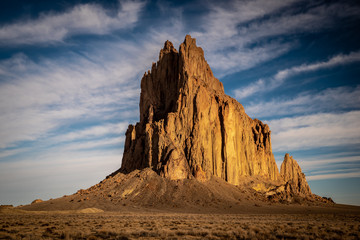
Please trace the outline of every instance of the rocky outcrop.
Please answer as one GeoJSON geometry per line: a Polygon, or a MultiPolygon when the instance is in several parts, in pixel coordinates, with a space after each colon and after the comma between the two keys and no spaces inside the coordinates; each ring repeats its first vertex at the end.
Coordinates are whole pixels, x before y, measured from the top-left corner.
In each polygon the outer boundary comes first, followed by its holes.
{"type": "Polygon", "coordinates": [[[39,199],[35,199],[35,200],[30,203],[33,204],[44,202],[42,201],[44,200],[39,199]]]}
{"type": "Polygon", "coordinates": [[[141,81],[140,114],[140,122],[134,126],[130,125],[126,133],[125,147],[120,171],[126,173],[130,172],[136,169],[151,168],[160,175],[170,179],[182,179],[196,177],[203,182],[211,175],[219,177],[232,184],[239,184],[242,176],[260,176],[266,179],[275,180],[281,179],[271,149],[270,129],[267,125],[256,119],[252,119],[246,114],[242,105],[234,99],[225,94],[222,83],[214,77],[212,72],[204,57],[204,53],[202,49],[196,46],[196,40],[187,35],[184,42],[180,46],[178,52],[173,46],[171,42],[166,41],[159,55],[159,62],[153,63],[151,71],[146,72],[141,81]]]}
{"type": "Polygon", "coordinates": [[[306,180],[305,175],[302,171],[296,160],[292,159],[294,158],[287,153],[286,152],[283,163],[281,165],[280,172],[281,176],[285,182],[286,183],[285,188],[286,191],[289,192],[304,196],[308,196],[312,194],[309,186],[306,180]]]}

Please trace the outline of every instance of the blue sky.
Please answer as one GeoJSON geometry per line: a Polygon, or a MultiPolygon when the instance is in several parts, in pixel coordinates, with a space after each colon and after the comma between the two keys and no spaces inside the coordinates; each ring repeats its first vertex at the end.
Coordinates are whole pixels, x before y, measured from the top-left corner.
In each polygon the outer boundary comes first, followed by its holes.
{"type": "Polygon", "coordinates": [[[360,205],[360,34],[360,3],[356,1],[305,1],[295,0],[207,1],[37,1],[3,0],[0,4],[0,204],[26,204],[37,198],[47,199],[73,193],[79,189],[89,187],[120,167],[122,156],[125,132],[129,123],[134,123],[140,119],[138,107],[141,77],[158,58],[159,51],[166,40],[172,41],[177,48],[187,34],[191,34],[205,51],[205,56],[214,73],[224,84],[225,92],[243,104],[248,115],[268,123],[272,131],[272,144],[276,162],[280,165],[286,152],[290,153],[299,163],[306,175],[312,191],[317,194],[331,197],[339,203],[360,205]]]}

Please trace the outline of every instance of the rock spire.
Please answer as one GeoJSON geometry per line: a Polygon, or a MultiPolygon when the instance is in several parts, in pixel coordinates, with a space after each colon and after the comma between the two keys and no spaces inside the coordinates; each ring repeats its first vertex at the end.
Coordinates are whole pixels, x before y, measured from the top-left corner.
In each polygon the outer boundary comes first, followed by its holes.
{"type": "Polygon", "coordinates": [[[158,63],[153,63],[151,70],[145,73],[141,81],[140,112],[140,121],[135,126],[130,125],[126,133],[125,147],[120,171],[127,173],[136,169],[151,168],[160,175],[174,180],[194,177],[202,181],[206,180],[210,175],[219,177],[232,184],[239,184],[242,176],[261,176],[266,179],[275,180],[281,179],[272,152],[269,126],[256,119],[252,119],[246,114],[242,105],[234,99],[225,94],[222,83],[215,77],[205,59],[203,49],[197,46],[195,39],[188,35],[177,51],[171,42],[165,41],[164,48],[160,51],[158,63]]]}
{"type": "Polygon", "coordinates": [[[311,195],[311,191],[309,186],[306,180],[305,175],[298,164],[293,158],[293,157],[286,153],[284,159],[283,163],[281,164],[280,173],[283,179],[286,183],[286,187],[291,189],[287,190],[289,191],[304,196],[311,195]]]}

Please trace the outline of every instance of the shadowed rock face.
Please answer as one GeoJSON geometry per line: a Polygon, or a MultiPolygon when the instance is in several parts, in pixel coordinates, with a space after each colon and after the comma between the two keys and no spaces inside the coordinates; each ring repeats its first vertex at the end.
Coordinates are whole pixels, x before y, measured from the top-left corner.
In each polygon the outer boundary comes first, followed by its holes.
{"type": "Polygon", "coordinates": [[[281,165],[280,173],[283,179],[286,183],[285,187],[287,191],[299,194],[304,196],[311,195],[311,191],[309,186],[306,180],[305,175],[298,164],[293,158],[293,157],[286,153],[283,163],[281,165]]]}
{"type": "Polygon", "coordinates": [[[246,114],[242,105],[234,99],[225,94],[222,83],[214,77],[212,72],[204,57],[204,53],[202,49],[196,46],[196,40],[187,35],[184,42],[180,46],[178,52],[173,46],[171,42],[166,41],[159,55],[159,62],[153,63],[151,71],[144,74],[141,83],[140,112],[140,122],[134,126],[130,125],[126,133],[125,147],[120,171],[127,173],[136,169],[151,168],[160,175],[172,179],[182,179],[195,177],[202,181],[206,180],[212,174],[232,184],[240,184],[240,176],[261,176],[267,179],[274,180],[281,179],[271,150],[270,129],[267,125],[256,119],[252,119],[246,114]]]}

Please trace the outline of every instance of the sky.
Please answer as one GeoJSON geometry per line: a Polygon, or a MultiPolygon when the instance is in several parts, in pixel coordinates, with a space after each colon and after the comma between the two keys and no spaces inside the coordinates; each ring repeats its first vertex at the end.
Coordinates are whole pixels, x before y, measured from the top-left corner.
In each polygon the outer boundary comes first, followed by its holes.
{"type": "Polygon", "coordinates": [[[189,33],[204,50],[206,58],[215,75],[224,85],[225,92],[242,103],[248,115],[269,124],[272,134],[272,148],[279,168],[286,152],[291,154],[298,162],[306,176],[313,193],[331,198],[338,203],[360,205],[360,1],[244,0],[217,1],[213,0],[183,1],[150,0],[140,1],[119,0],[105,1],[78,0],[72,1],[22,0],[1,0],[0,5],[0,204],[27,204],[38,198],[45,200],[71,194],[96,184],[121,166],[125,132],[128,125],[139,121],[139,98],[141,77],[158,59],[158,53],[167,39],[177,47],[189,33]]]}

